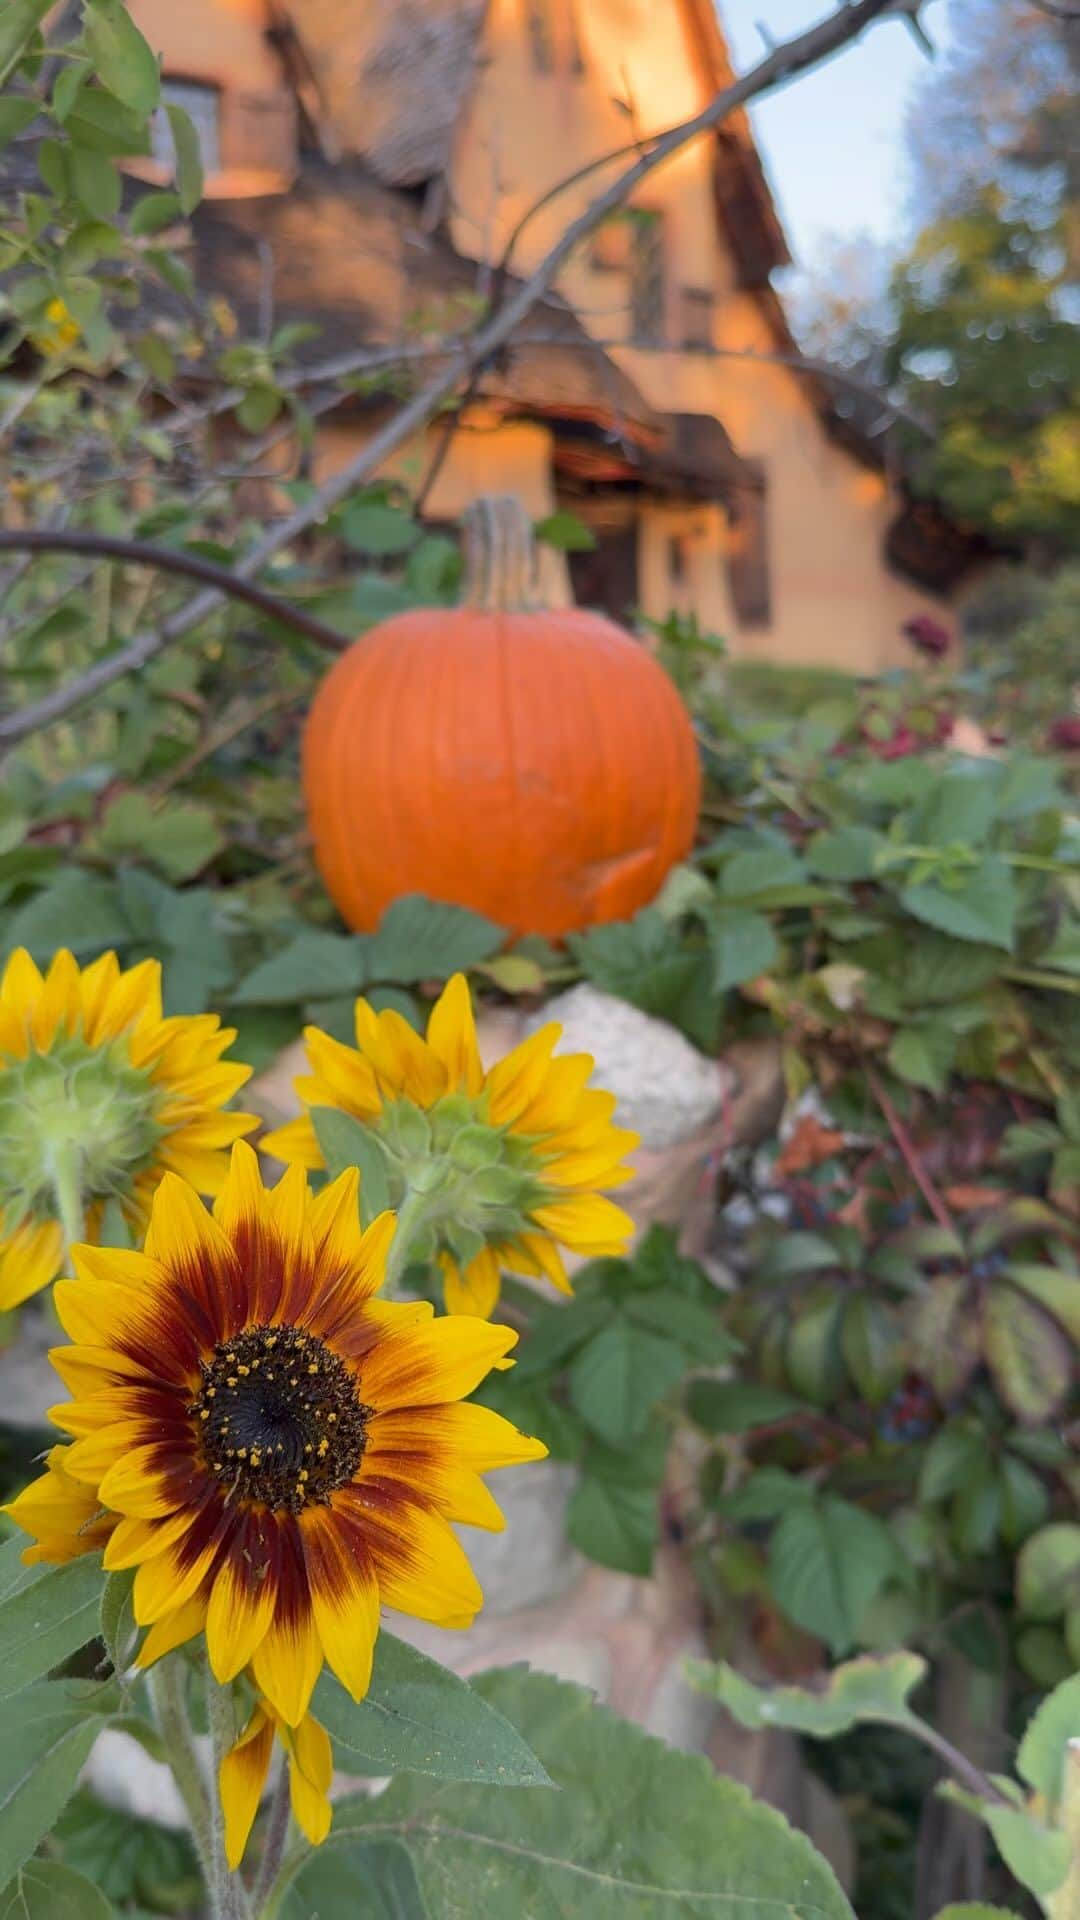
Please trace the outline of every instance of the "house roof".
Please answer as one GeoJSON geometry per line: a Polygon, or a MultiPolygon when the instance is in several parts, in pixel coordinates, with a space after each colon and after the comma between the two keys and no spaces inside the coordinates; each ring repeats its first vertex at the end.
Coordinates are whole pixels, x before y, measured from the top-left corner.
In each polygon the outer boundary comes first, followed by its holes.
{"type": "MultiPolygon", "coordinates": [[[[380,180],[408,188],[449,172],[454,137],[480,62],[488,0],[366,0],[362,8],[350,0],[270,0],[274,11],[287,21],[305,52],[338,141],[365,159],[380,180]]],[[[764,284],[773,268],[790,263],[790,254],[745,112],[733,114],[716,135],[714,186],[718,216],[728,238],[742,283],[750,288],[764,284]]],[[[712,0],[683,0],[710,91],[717,92],[734,78],[712,0]]]]}
{"type": "MultiPolygon", "coordinates": [[[[461,257],[443,236],[423,232],[412,199],[385,187],[359,162],[328,163],[309,157],[286,196],[206,201],[193,219],[200,286],[226,295],[248,337],[257,337],[261,315],[269,302],[275,327],[293,321],[315,322],[319,334],[296,349],[296,360],[313,364],[369,346],[403,345],[427,372],[440,361],[439,346],[474,328],[484,289],[476,264],[461,257]]],[[[633,446],[661,450],[670,434],[665,418],[651,407],[625,372],[593,341],[570,308],[555,295],[539,302],[495,364],[481,372],[477,396],[507,412],[526,412],[533,417],[584,421],[633,446]]]]}

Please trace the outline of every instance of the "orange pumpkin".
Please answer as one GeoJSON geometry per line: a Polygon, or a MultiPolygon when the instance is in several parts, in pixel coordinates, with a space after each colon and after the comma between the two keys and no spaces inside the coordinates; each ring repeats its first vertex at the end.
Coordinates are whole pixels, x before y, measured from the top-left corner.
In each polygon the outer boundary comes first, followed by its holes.
{"type": "Polygon", "coordinates": [[[516,500],[479,500],[466,517],[466,590],[462,607],[409,611],[372,629],[341,656],[317,691],[305,729],[302,774],[315,857],[326,886],[348,924],[371,930],[394,898],[415,892],[481,912],[513,931],[558,937],[591,924],[630,916],[657,893],[668,871],[692,845],[700,798],[699,760],[689,717],[672,683],[642,645],[608,619],[587,611],[539,609],[529,599],[535,564],[529,520],[516,500]]]}

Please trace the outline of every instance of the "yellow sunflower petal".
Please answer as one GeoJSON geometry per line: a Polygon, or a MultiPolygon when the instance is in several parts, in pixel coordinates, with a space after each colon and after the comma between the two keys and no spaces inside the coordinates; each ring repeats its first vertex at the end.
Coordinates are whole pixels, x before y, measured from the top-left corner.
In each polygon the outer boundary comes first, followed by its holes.
{"type": "Polygon", "coordinates": [[[437,1448],[454,1465],[466,1466],[480,1473],[546,1457],[548,1450],[544,1443],[519,1431],[513,1424],[491,1409],[467,1401],[435,1406],[397,1409],[376,1415],[370,1420],[368,1458],[373,1459],[384,1453],[419,1454],[437,1448]]]}
{"type": "Polygon", "coordinates": [[[265,1197],[265,1210],[280,1235],[289,1259],[313,1262],[314,1254],[310,1217],[310,1199],[306,1171],[295,1164],[288,1167],[275,1187],[265,1197]]]}
{"type": "Polygon", "coordinates": [[[314,1074],[320,1082],[320,1099],[313,1104],[336,1106],[360,1119],[373,1118],[380,1114],[382,1103],[375,1074],[370,1063],[361,1052],[336,1040],[316,1027],[307,1027],[303,1033],[309,1061],[314,1074]]]}
{"type": "Polygon", "coordinates": [[[173,1548],[139,1565],[133,1588],[133,1609],[138,1625],[154,1625],[174,1612],[196,1594],[210,1570],[218,1550],[216,1544],[211,1544],[187,1564],[181,1560],[173,1548]]]}
{"type": "Polygon", "coordinates": [[[4,1241],[0,1242],[0,1311],[10,1311],[48,1285],[62,1269],[64,1250],[63,1231],[57,1223],[47,1221],[36,1224],[27,1221],[4,1241]]]}
{"type": "Polygon", "coordinates": [[[307,1712],[312,1692],[322,1664],[322,1646],[313,1618],[309,1613],[292,1620],[277,1618],[253,1655],[251,1669],[255,1684],[288,1725],[296,1726],[307,1712]]]}
{"type": "Polygon", "coordinates": [[[518,1334],[513,1328],[458,1315],[412,1325],[379,1343],[363,1360],[360,1371],[361,1392],[366,1402],[377,1410],[397,1406],[436,1404],[463,1397],[472,1392],[489,1370],[517,1344],[518,1334]]]}
{"type": "Polygon", "coordinates": [[[358,1562],[346,1552],[330,1510],[316,1508],[304,1516],[301,1522],[315,1624],[327,1660],[345,1689],[359,1702],[366,1694],[370,1681],[374,1646],[379,1626],[379,1586],[373,1568],[358,1562]]]}
{"type": "Polygon", "coordinates": [[[445,1306],[449,1314],[469,1314],[488,1320],[498,1302],[501,1291],[501,1270],[499,1261],[492,1248],[484,1248],[463,1270],[449,1254],[440,1255],[440,1265],[443,1273],[445,1306]]]}
{"type": "MultiPolygon", "coordinates": [[[[122,1518],[117,1522],[102,1560],[107,1571],[124,1570],[137,1566],[170,1548],[190,1530],[191,1514],[183,1509],[169,1517],[149,1520],[138,1518],[122,1518]]],[[[206,1610],[203,1603],[203,1619],[206,1610]]]]}
{"type": "MultiPolygon", "coordinates": [[[[516,1243],[524,1252],[528,1261],[533,1262],[537,1271],[545,1277],[561,1292],[572,1296],[573,1288],[567,1275],[564,1261],[553,1241],[546,1234],[534,1233],[523,1233],[517,1237],[516,1243]]],[[[514,1265],[511,1259],[507,1264],[514,1265]]]]}
{"type": "Polygon", "coordinates": [[[535,1209],[532,1217],[543,1230],[575,1251],[592,1256],[617,1255],[623,1253],[634,1231],[634,1222],[626,1212],[601,1194],[568,1195],[566,1199],[535,1209]]]}
{"type": "Polygon", "coordinates": [[[173,1612],[151,1626],[136,1657],[136,1666],[147,1668],[176,1648],[187,1643],[204,1629],[207,1615],[207,1603],[204,1595],[198,1595],[186,1601],[173,1612]]]}
{"type": "Polygon", "coordinates": [[[219,1769],[219,1789],[224,1817],[226,1858],[230,1869],[235,1871],[241,1863],[261,1799],[270,1765],[274,1741],[274,1724],[261,1705],[257,1705],[245,1730],[230,1751],[223,1756],[219,1769]]]}
{"type": "Polygon", "coordinates": [[[367,1516],[366,1532],[375,1561],[383,1604],[420,1619],[448,1627],[469,1625],[483,1604],[482,1592],[466,1556],[450,1525],[438,1515],[417,1506],[406,1508],[392,1521],[382,1514],[367,1516]]]}
{"type": "Polygon", "coordinates": [[[114,1039],[140,1018],[152,1022],[161,1021],[161,962],[151,958],[120,974],[114,955],[105,955],[103,960],[112,960],[114,966],[96,977],[93,966],[83,974],[82,987],[85,1038],[94,1045],[114,1039]]]}
{"type": "Polygon", "coordinates": [[[41,993],[44,983],[41,973],[26,948],[17,948],[11,953],[0,981],[0,1000],[12,1006],[21,1014],[25,1014],[41,993]]]}
{"type": "Polygon", "coordinates": [[[310,1116],[305,1114],[263,1135],[259,1144],[263,1154],[288,1164],[297,1163],[309,1171],[323,1168],[324,1159],[310,1116]]]}
{"type": "MultiPolygon", "coordinates": [[[[201,1263],[231,1260],[231,1245],[193,1189],[175,1173],[166,1172],[157,1189],[145,1242],[145,1252],[167,1267],[183,1269],[188,1262],[201,1263]]],[[[238,1143],[232,1154],[250,1151],[243,1143],[238,1143]]]]}
{"type": "Polygon", "coordinates": [[[298,1825],[311,1845],[320,1845],[326,1838],[332,1822],[332,1808],[329,1791],[333,1773],[332,1751],[328,1735],[314,1718],[308,1714],[296,1729],[281,1727],[280,1732],[288,1757],[291,1808],[298,1825]]]}
{"type": "Polygon", "coordinates": [[[268,1563],[261,1568],[252,1566],[246,1557],[240,1562],[230,1556],[214,1577],[208,1608],[206,1630],[208,1656],[212,1670],[219,1683],[227,1684],[244,1669],[269,1629],[278,1599],[276,1584],[270,1576],[268,1563]]]}
{"type": "Polygon", "coordinates": [[[464,974],[458,973],[451,978],[432,1010],[427,1027],[427,1044],[446,1070],[449,1091],[461,1089],[474,1097],[480,1092],[484,1081],[484,1071],[479,1052],[470,993],[464,974]]]}
{"type": "MultiPolygon", "coordinates": [[[[131,1517],[151,1519],[172,1513],[180,1505],[178,1496],[166,1490],[155,1468],[157,1448],[148,1445],[131,1449],[109,1469],[100,1482],[99,1490],[103,1504],[121,1514],[131,1517]]],[[[148,1615],[145,1624],[154,1616],[148,1615]]]]}
{"type": "Polygon", "coordinates": [[[58,1032],[71,1033],[77,1025],[81,1014],[78,964],[70,951],[63,949],[55,954],[44,980],[41,992],[31,1014],[30,1027],[33,1042],[39,1051],[46,1052],[50,1049],[58,1032]]]}
{"type": "Polygon", "coordinates": [[[550,1068],[552,1054],[563,1029],[556,1023],[548,1023],[497,1062],[487,1075],[485,1084],[491,1121],[497,1125],[511,1125],[536,1097],[550,1068]]]}
{"type": "Polygon", "coordinates": [[[355,1016],[358,1044],[369,1060],[381,1085],[394,1092],[410,1098],[426,1110],[447,1090],[447,1073],[443,1064],[404,1018],[392,1009],[376,1014],[365,1000],[356,1002],[355,1016]]]}

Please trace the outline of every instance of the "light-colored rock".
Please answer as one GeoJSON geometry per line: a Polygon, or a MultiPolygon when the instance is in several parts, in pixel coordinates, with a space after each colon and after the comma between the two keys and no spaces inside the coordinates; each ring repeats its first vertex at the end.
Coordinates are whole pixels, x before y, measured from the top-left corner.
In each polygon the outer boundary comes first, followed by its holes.
{"type": "MultiPolygon", "coordinates": [[[[83,1773],[82,1779],[106,1804],[140,1818],[148,1819],[173,1829],[187,1829],[188,1818],[170,1768],[152,1758],[138,1742],[126,1733],[107,1728],[98,1738],[83,1773]]],[[[209,1742],[201,1741],[202,1746],[208,1761],[209,1742]]]]}
{"type": "Polygon", "coordinates": [[[566,1505],[578,1478],[575,1467],[548,1460],[541,1466],[529,1464],[500,1471],[490,1485],[509,1521],[506,1531],[494,1534],[467,1527],[462,1532],[462,1539],[485,1595],[485,1608],[488,1618],[557,1599],[579,1578],[587,1562],[568,1541],[566,1530],[566,1505]]]}
{"type": "Polygon", "coordinates": [[[5,1425],[27,1430],[48,1431],[47,1408],[68,1397],[62,1383],[48,1360],[48,1348],[64,1343],[65,1337],[46,1305],[33,1300],[20,1310],[20,1323],[14,1340],[0,1351],[0,1408],[5,1425]]]}
{"type": "Polygon", "coordinates": [[[684,1142],[718,1116],[731,1089],[731,1076],[721,1064],[702,1055],[674,1027],[588,984],[581,984],[556,997],[525,1023],[529,1032],[551,1020],[563,1026],[558,1052],[589,1052],[595,1060],[594,1083],[616,1094],[619,1122],[639,1132],[644,1147],[654,1152],[684,1142]]]}

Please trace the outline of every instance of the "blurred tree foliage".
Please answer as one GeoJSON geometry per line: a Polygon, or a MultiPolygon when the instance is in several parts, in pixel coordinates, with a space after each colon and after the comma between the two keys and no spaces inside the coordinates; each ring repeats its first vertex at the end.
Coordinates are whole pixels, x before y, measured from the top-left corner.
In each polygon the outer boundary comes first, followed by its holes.
{"type": "Polygon", "coordinates": [[[926,420],[934,440],[924,440],[899,423],[896,429],[914,487],[937,495],[956,514],[997,534],[1037,561],[1055,560],[1080,538],[1080,332],[1076,324],[1076,261],[1080,245],[1080,158],[1070,137],[1080,97],[1080,22],[1060,19],[1032,0],[955,0],[950,47],[921,86],[909,119],[908,142],[913,184],[914,239],[888,274],[878,253],[876,283],[867,285],[867,255],[836,255],[828,286],[806,298],[803,333],[806,346],[875,378],[926,420]]]}

